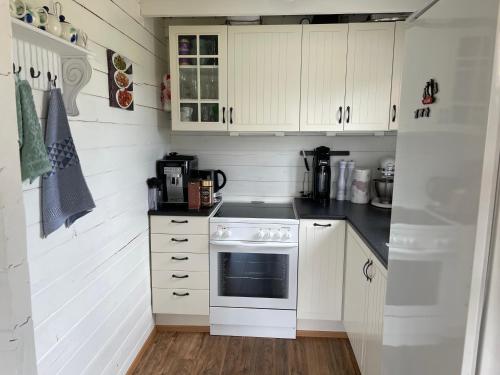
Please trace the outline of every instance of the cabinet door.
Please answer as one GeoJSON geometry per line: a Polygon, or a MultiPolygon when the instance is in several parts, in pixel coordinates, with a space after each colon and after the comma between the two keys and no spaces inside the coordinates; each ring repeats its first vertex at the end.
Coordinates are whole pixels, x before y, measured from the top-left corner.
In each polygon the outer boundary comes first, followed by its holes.
{"type": "Polygon", "coordinates": [[[389,128],[392,130],[397,130],[399,123],[399,109],[401,90],[401,82],[403,69],[404,47],[404,35],[405,29],[404,22],[396,22],[395,31],[394,49],[392,81],[391,98],[391,107],[389,128]]]}
{"type": "Polygon", "coordinates": [[[325,320],[340,321],[342,317],[343,273],[345,236],[345,221],[300,220],[299,251],[299,276],[297,313],[298,319],[325,320]]]}
{"type": "Polygon", "coordinates": [[[345,81],[347,65],[347,50],[348,24],[339,24],[335,25],[303,25],[302,48],[301,106],[301,114],[300,131],[342,131],[344,127],[343,121],[345,90],[345,81]]]}
{"type": "Polygon", "coordinates": [[[383,323],[385,299],[387,282],[386,270],[376,259],[372,259],[372,265],[368,267],[367,272],[371,279],[369,286],[369,290],[366,311],[367,311],[365,327],[365,350],[363,368],[364,370],[363,375],[381,375],[381,369],[382,348],[383,328],[383,323]]]}
{"type": "Polygon", "coordinates": [[[394,23],[355,23],[349,25],[347,70],[344,127],[344,131],[379,131],[388,130],[391,88],[394,38],[394,23]]]}
{"type": "Polygon", "coordinates": [[[176,26],[169,29],[170,59],[172,103],[172,129],[188,131],[227,131],[227,26],[176,26]]]}
{"type": "Polygon", "coordinates": [[[300,91],[301,49],[301,41],[302,27],[298,25],[276,25],[274,26],[229,26],[228,35],[228,88],[229,122],[228,127],[230,131],[299,131],[300,91]]]}
{"type": "Polygon", "coordinates": [[[368,282],[363,272],[364,268],[367,264],[369,257],[363,249],[356,235],[350,227],[347,231],[346,248],[344,302],[343,319],[345,328],[348,336],[359,367],[363,373],[364,340],[366,327],[367,304],[368,288],[368,282]]]}

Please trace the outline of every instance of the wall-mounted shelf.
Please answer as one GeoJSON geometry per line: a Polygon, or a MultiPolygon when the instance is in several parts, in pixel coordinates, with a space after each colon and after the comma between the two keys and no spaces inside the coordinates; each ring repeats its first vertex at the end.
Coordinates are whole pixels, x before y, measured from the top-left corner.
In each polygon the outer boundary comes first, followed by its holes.
{"type": "MultiPolygon", "coordinates": [[[[12,30],[13,38],[55,53],[60,57],[62,65],[62,79],[57,82],[62,82],[63,96],[67,114],[70,116],[77,116],[79,113],[76,103],[76,97],[81,90],[90,80],[92,73],[92,68],[88,59],[93,53],[83,48],[19,20],[11,18],[12,30]]],[[[33,67],[41,71],[44,67],[33,67]]]]}

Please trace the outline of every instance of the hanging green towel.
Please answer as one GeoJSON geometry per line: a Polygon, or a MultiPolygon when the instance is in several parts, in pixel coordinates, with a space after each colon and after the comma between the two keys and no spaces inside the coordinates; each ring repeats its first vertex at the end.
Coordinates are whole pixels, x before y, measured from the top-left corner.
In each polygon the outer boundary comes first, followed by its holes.
{"type": "Polygon", "coordinates": [[[29,84],[26,80],[19,80],[16,76],[16,96],[17,116],[19,137],[22,180],[30,179],[30,184],[35,179],[45,173],[51,171],[51,166],[44,141],[41,127],[38,118],[35,107],[31,88],[29,84]]]}

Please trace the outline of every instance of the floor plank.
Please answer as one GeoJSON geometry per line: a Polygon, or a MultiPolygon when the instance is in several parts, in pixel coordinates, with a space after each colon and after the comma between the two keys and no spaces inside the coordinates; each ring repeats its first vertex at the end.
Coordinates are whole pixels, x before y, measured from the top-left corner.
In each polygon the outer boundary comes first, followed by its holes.
{"type": "Polygon", "coordinates": [[[360,375],[348,339],[301,337],[295,340],[270,339],[262,338],[214,336],[204,333],[158,332],[152,345],[135,370],[133,375],[179,375],[183,374],[224,375],[323,375],[360,375]]]}

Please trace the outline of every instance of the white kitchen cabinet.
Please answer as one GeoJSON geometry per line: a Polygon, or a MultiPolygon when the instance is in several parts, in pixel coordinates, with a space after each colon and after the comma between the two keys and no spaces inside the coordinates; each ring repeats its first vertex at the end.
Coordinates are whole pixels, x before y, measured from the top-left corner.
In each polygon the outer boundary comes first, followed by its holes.
{"type": "Polygon", "coordinates": [[[345,106],[344,123],[344,131],[383,131],[389,129],[389,123],[391,92],[393,53],[395,23],[375,23],[357,23],[349,24],[345,106]]]}
{"type": "Polygon", "coordinates": [[[387,281],[387,271],[366,246],[354,230],[348,225],[346,243],[346,256],[344,302],[344,312],[343,316],[344,324],[347,333],[362,375],[381,375],[381,360],[384,306],[387,281]]]}
{"type": "Polygon", "coordinates": [[[342,131],[344,127],[344,105],[346,82],[348,39],[348,24],[331,24],[327,25],[304,25],[302,39],[302,63],[300,131],[342,131]]]}
{"type": "Polygon", "coordinates": [[[151,275],[152,293],[152,309],[155,314],[208,315],[209,305],[209,248],[208,241],[209,217],[175,216],[150,216],[150,223],[151,275]]]}
{"type": "Polygon", "coordinates": [[[299,273],[297,318],[305,320],[338,321],[342,320],[342,306],[345,233],[345,221],[317,220],[300,220],[299,247],[299,273]]]}
{"type": "Polygon", "coordinates": [[[229,131],[237,132],[256,131],[268,132],[285,131],[299,131],[301,52],[301,45],[302,25],[274,25],[270,26],[254,25],[252,26],[228,26],[228,83],[229,131]]]}
{"type": "Polygon", "coordinates": [[[170,61],[172,104],[172,130],[197,131],[227,131],[227,26],[173,26],[169,28],[170,61]]]}
{"type": "Polygon", "coordinates": [[[404,59],[404,44],[405,22],[396,22],[395,27],[394,49],[393,58],[392,86],[391,93],[390,121],[389,126],[390,130],[397,130],[399,125],[399,109],[401,90],[401,84],[404,59]]]}

